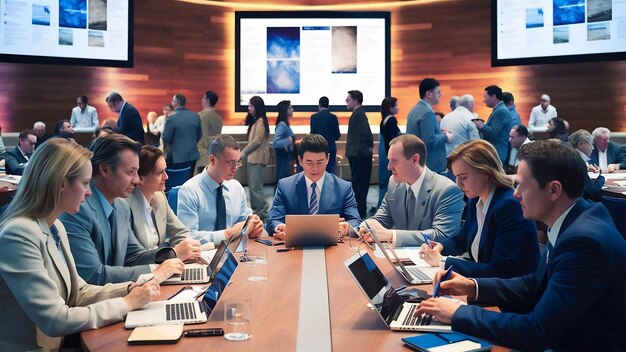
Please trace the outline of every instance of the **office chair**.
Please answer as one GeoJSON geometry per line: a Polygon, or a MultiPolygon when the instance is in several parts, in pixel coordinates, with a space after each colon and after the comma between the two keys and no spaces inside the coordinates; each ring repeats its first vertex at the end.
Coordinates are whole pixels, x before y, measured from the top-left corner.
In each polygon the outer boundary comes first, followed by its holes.
{"type": "Polygon", "coordinates": [[[171,189],[176,186],[180,186],[189,179],[191,171],[191,167],[186,167],[179,169],[168,169],[166,170],[169,177],[165,184],[166,188],[166,193],[171,189]]]}
{"type": "Polygon", "coordinates": [[[624,216],[626,213],[626,198],[621,198],[606,196],[602,196],[601,203],[605,205],[609,212],[619,232],[626,238],[626,216],[624,216]]]}
{"type": "Polygon", "coordinates": [[[178,192],[181,186],[175,186],[170,189],[168,196],[168,203],[173,212],[177,215],[177,208],[178,192]]]}

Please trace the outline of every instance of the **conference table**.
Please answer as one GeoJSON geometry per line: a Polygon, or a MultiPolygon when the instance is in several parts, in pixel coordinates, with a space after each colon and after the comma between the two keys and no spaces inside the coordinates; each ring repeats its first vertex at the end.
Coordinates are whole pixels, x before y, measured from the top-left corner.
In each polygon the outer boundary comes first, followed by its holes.
{"type": "MultiPolygon", "coordinates": [[[[605,177],[605,184],[601,191],[602,195],[619,198],[626,198],[626,170],[619,170],[612,173],[605,173],[601,174],[605,177]]],[[[593,176],[594,180],[597,176],[597,174],[593,176]]]]}
{"type": "MultiPolygon", "coordinates": [[[[384,351],[407,350],[400,338],[418,334],[414,332],[393,332],[378,318],[377,313],[367,306],[368,302],[344,265],[344,261],[355,253],[346,242],[325,249],[295,249],[285,252],[276,252],[277,247],[268,247],[268,276],[266,281],[254,282],[247,281],[247,268],[245,263],[240,263],[208,321],[202,324],[185,325],[184,330],[220,327],[226,329],[226,325],[223,321],[223,302],[234,299],[250,300],[252,313],[251,329],[252,337],[247,341],[233,342],[220,337],[182,337],[175,345],[128,345],[127,340],[132,331],[125,329],[123,323],[81,333],[81,340],[84,348],[89,351],[153,351],[194,350],[217,351],[229,350],[238,351],[272,351],[325,350],[342,351],[371,350],[384,351]],[[329,317],[329,326],[315,318],[298,320],[303,313],[329,317]],[[324,262],[311,262],[311,254],[322,255],[324,262]],[[321,271],[313,275],[305,267],[312,264],[321,271]],[[315,343],[320,340],[329,342],[329,347],[317,348],[315,343]],[[311,292],[320,291],[320,286],[325,295],[310,296],[311,292]],[[307,278],[303,281],[303,267],[307,278]],[[317,287],[306,287],[312,283],[317,287]],[[326,301],[328,305],[318,303],[326,301]]],[[[361,244],[360,250],[368,252],[395,288],[407,284],[398,272],[385,260],[376,257],[371,249],[361,244]]],[[[161,286],[161,299],[166,299],[179,290],[181,285],[161,286]]],[[[418,287],[432,293],[432,285],[422,285],[418,287]]],[[[509,351],[502,347],[494,347],[493,351],[509,351]]],[[[252,241],[250,246],[265,246],[252,241]]]]}

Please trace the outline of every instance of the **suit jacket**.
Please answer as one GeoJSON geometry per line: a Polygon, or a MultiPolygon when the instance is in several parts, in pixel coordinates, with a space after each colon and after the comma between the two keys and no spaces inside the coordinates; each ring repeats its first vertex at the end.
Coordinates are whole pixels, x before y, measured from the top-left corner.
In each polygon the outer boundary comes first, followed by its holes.
{"type": "Polygon", "coordinates": [[[446,268],[453,264],[454,271],[462,275],[472,277],[496,277],[507,278],[525,275],[535,272],[539,258],[538,240],[535,221],[524,219],[519,201],[513,197],[513,189],[497,188],[489,205],[481,233],[478,254],[478,258],[474,258],[471,251],[471,247],[476,235],[478,224],[476,217],[476,205],[479,199],[478,197],[469,200],[467,204],[467,214],[466,219],[459,232],[441,242],[444,248],[442,254],[450,256],[460,255],[468,251],[471,261],[453,257],[448,257],[445,264],[446,268]]]}
{"type": "MultiPolygon", "coordinates": [[[[285,222],[285,215],[290,214],[309,214],[306,180],[303,171],[294,175],[281,179],[278,183],[271,210],[270,211],[266,227],[268,233],[273,235],[275,227],[285,222]]],[[[354,227],[359,225],[361,221],[351,184],[333,174],[326,172],[324,178],[324,183],[320,194],[318,214],[338,214],[354,227]]]]}
{"type": "Polygon", "coordinates": [[[626,322],[626,270],[626,241],[611,222],[609,213],[602,204],[579,200],[565,218],[553,249],[545,253],[536,272],[526,276],[508,279],[476,279],[479,287],[478,298],[480,302],[498,305],[504,313],[486,311],[475,305],[461,306],[452,317],[453,330],[488,339],[515,349],[526,350],[543,350],[550,348],[557,350],[596,351],[622,351],[626,349],[623,333],[626,322]]]}
{"type": "Polygon", "coordinates": [[[223,120],[215,108],[211,107],[207,107],[198,113],[202,131],[202,137],[197,145],[200,156],[196,166],[203,166],[208,164],[208,150],[213,137],[216,135],[221,133],[223,125],[223,120]]]}
{"type": "Polygon", "coordinates": [[[389,148],[389,144],[392,139],[400,135],[401,132],[397,124],[397,120],[395,116],[391,116],[384,124],[385,118],[381,121],[380,126],[380,133],[383,137],[384,149],[385,154],[388,154],[389,148]]]}
{"type": "Polygon", "coordinates": [[[336,141],[341,137],[338,120],[336,115],[332,114],[328,109],[324,109],[312,115],[310,119],[310,134],[319,134],[323,136],[327,141],[329,145],[329,151],[336,150],[336,141]]]}
{"type": "Polygon", "coordinates": [[[265,133],[265,129],[262,118],[257,118],[250,130],[248,137],[248,144],[242,152],[242,159],[245,157],[248,163],[268,165],[270,152],[270,146],[268,142],[269,138],[269,135],[265,133]]]}
{"type": "MultiPolygon", "coordinates": [[[[620,144],[611,141],[610,140],[606,150],[607,154],[607,164],[619,164],[621,169],[626,169],[626,155],[622,152],[620,144]]],[[[597,165],[599,165],[599,153],[598,149],[594,144],[594,148],[591,155],[590,159],[590,163],[597,165]]]]}
{"type": "Polygon", "coordinates": [[[197,113],[180,106],[174,109],[174,113],[167,118],[162,136],[165,146],[167,162],[174,164],[188,162],[197,160],[200,157],[197,146],[198,142],[202,137],[202,132],[200,118],[197,113]]]}
{"type": "Polygon", "coordinates": [[[125,102],[119,114],[119,117],[117,123],[119,132],[140,143],[145,145],[145,138],[144,136],[145,132],[143,128],[142,121],[141,117],[137,109],[129,103],[125,102]]]}
{"type": "Polygon", "coordinates": [[[122,320],[129,310],[122,296],[126,296],[128,283],[97,286],[86,284],[77,272],[64,228],[60,221],[55,222],[61,241],[61,249],[64,259],[60,255],[45,219],[34,219],[19,217],[10,220],[1,227],[0,234],[0,308],[5,318],[0,323],[0,350],[5,351],[30,350],[48,351],[58,349],[62,336],[90,329],[94,329],[122,320]]]}
{"type": "Polygon", "coordinates": [[[495,106],[486,123],[480,131],[484,139],[491,143],[497,151],[499,158],[502,163],[507,159],[507,154],[509,150],[509,133],[513,125],[512,116],[502,101],[495,106]]]}
{"type": "MultiPolygon", "coordinates": [[[[113,283],[134,280],[141,274],[151,272],[149,264],[155,264],[155,255],[157,250],[145,250],[132,230],[130,209],[126,201],[120,198],[116,198],[113,204],[116,210],[117,237],[113,239],[108,219],[97,195],[95,194],[84,201],[78,213],[74,214],[63,213],[60,218],[67,230],[72,252],[76,260],[78,272],[87,282],[95,284],[113,283]]],[[[91,189],[98,191],[92,182],[91,189]]]]}
{"type": "Polygon", "coordinates": [[[408,185],[404,182],[397,184],[394,179],[390,178],[387,192],[377,213],[371,218],[377,220],[384,228],[396,230],[396,246],[416,246],[424,242],[421,233],[427,234],[431,239],[440,242],[445,238],[451,236],[457,232],[461,224],[461,216],[464,205],[462,192],[451,180],[426,168],[423,183],[416,198],[416,214],[406,214],[406,198],[408,185]]]}
{"type": "MultiPolygon", "coordinates": [[[[190,231],[178,218],[169,205],[166,197],[163,192],[156,192],[150,205],[153,209],[155,217],[159,240],[158,246],[162,247],[165,243],[166,238],[169,238],[169,244],[173,247],[190,235],[190,231]]],[[[146,215],[143,205],[145,199],[140,187],[136,186],[132,194],[126,200],[131,211],[132,221],[132,228],[134,233],[144,249],[149,249],[148,240],[148,234],[145,227],[146,215]]],[[[152,221],[152,219],[147,220],[152,221]]]]}
{"type": "Polygon", "coordinates": [[[436,119],[434,112],[425,101],[421,100],[409,111],[407,118],[407,134],[413,134],[419,137],[426,145],[428,153],[426,164],[430,170],[440,173],[446,170],[447,166],[447,160],[445,146],[447,139],[446,135],[442,134],[440,126],[436,119]]]}
{"type": "Polygon", "coordinates": [[[26,164],[29,160],[26,160],[17,146],[13,148],[6,151],[5,156],[5,169],[7,174],[22,175],[24,171],[26,164]]]}
{"type": "Polygon", "coordinates": [[[352,114],[349,119],[346,148],[346,156],[350,157],[359,156],[372,156],[373,141],[373,137],[368,120],[363,107],[358,107],[352,114]]]}

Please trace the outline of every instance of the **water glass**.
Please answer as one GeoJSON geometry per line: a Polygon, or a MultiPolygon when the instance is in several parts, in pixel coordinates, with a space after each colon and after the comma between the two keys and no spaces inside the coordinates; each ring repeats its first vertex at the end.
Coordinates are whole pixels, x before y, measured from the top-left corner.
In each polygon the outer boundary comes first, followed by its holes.
{"type": "Polygon", "coordinates": [[[251,320],[252,316],[250,300],[234,299],[232,300],[224,301],[224,320],[226,324],[224,334],[224,338],[230,341],[246,341],[252,337],[251,328],[251,320]]]}
{"type": "Polygon", "coordinates": [[[246,263],[247,267],[249,281],[263,281],[267,280],[267,246],[258,244],[260,245],[249,246],[248,251],[248,259],[246,263]]]}

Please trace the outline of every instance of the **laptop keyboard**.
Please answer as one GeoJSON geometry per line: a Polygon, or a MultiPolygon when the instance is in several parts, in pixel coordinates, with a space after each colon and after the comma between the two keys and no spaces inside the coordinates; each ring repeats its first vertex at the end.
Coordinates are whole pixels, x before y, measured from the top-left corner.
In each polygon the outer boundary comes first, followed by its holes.
{"type": "Polygon", "coordinates": [[[416,267],[406,266],[407,271],[416,279],[421,281],[423,280],[428,281],[432,281],[431,277],[426,274],[417,268],[416,267]]]}
{"type": "Polygon", "coordinates": [[[414,313],[418,306],[419,305],[412,305],[410,309],[403,322],[403,325],[413,326],[424,325],[430,325],[432,321],[432,315],[424,314],[422,314],[418,316],[414,316],[414,313]]]}
{"type": "Polygon", "coordinates": [[[196,313],[194,307],[194,302],[187,302],[185,303],[166,304],[165,309],[166,307],[166,320],[168,321],[183,320],[187,320],[196,319],[196,313]]]}
{"type": "Polygon", "coordinates": [[[206,272],[206,268],[185,268],[182,274],[181,275],[181,280],[188,281],[198,281],[202,280],[203,276],[203,271],[206,272]]]}

